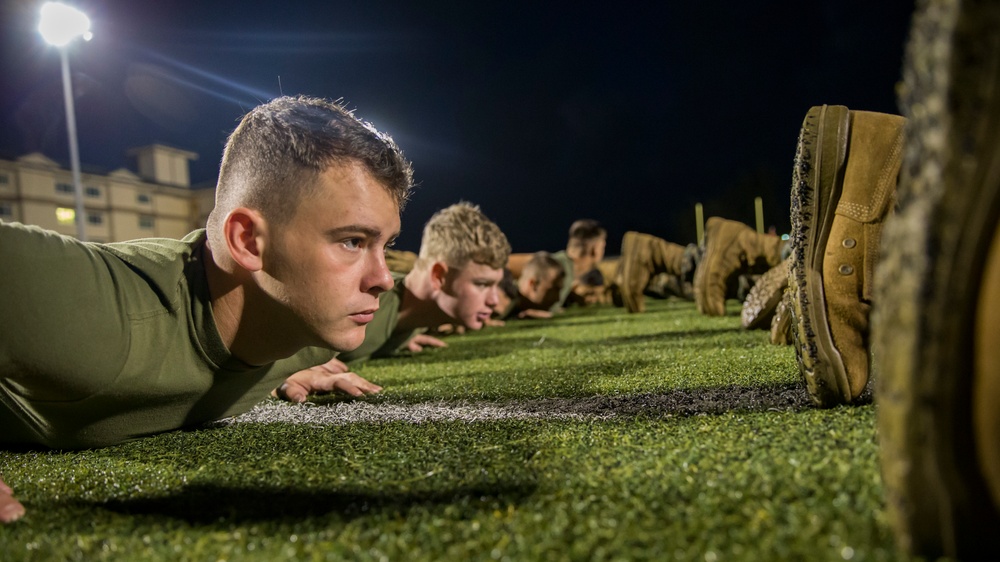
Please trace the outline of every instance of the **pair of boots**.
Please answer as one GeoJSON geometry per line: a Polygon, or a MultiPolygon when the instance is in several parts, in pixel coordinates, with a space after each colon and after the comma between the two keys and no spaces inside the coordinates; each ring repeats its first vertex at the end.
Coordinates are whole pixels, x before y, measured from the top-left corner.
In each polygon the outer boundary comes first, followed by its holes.
{"type": "MultiPolygon", "coordinates": [[[[889,509],[900,545],[913,554],[996,559],[1000,552],[995,532],[1000,526],[1000,208],[1000,134],[984,115],[1000,116],[1000,101],[978,93],[998,91],[1000,72],[984,78],[967,74],[965,79],[988,82],[992,89],[950,92],[967,105],[920,107],[907,137],[903,117],[824,106],[811,108],[804,120],[796,152],[791,199],[792,247],[785,298],[790,316],[790,334],[807,389],[815,404],[825,407],[855,402],[874,385],[884,481],[889,509]],[[900,212],[894,215],[898,178],[902,186],[900,212]]],[[[1000,71],[1000,47],[993,60],[1000,71]]],[[[1000,9],[990,9],[1000,22],[1000,9]]],[[[922,84],[933,91],[939,84],[922,84]]]]}
{"type": "Polygon", "coordinates": [[[717,217],[711,217],[706,221],[702,256],[694,273],[693,284],[694,297],[699,312],[711,316],[723,316],[725,312],[725,302],[727,297],[737,294],[741,279],[764,274],[782,262],[788,244],[776,235],[758,233],[753,229],[742,223],[717,217]]]}
{"type": "Polygon", "coordinates": [[[689,298],[691,274],[697,257],[692,248],[673,243],[652,235],[631,231],[624,233],[621,249],[621,253],[614,276],[613,285],[616,291],[613,299],[616,305],[623,306],[631,313],[643,312],[645,308],[645,294],[647,290],[658,292],[670,293],[689,298]]]}
{"type": "Polygon", "coordinates": [[[759,276],[782,259],[785,244],[778,236],[758,234],[743,223],[712,217],[707,220],[704,249],[692,244],[684,246],[647,234],[630,231],[624,234],[620,257],[613,284],[617,292],[614,300],[616,305],[623,306],[630,312],[641,312],[645,310],[644,297],[646,293],[664,296],[674,295],[696,301],[699,311],[704,314],[718,316],[724,315],[726,297],[742,298],[742,285],[752,285],[751,276],[759,276]]]}
{"type": "Polygon", "coordinates": [[[726,298],[739,298],[756,303],[744,311],[744,327],[751,328],[764,321],[769,321],[778,302],[756,302],[757,298],[769,300],[775,292],[773,268],[782,262],[788,251],[787,243],[775,235],[759,234],[745,224],[712,216],[706,223],[705,241],[702,249],[693,244],[684,246],[647,234],[630,231],[623,236],[621,253],[614,276],[615,304],[627,308],[629,312],[644,312],[644,294],[676,295],[696,301],[699,312],[712,316],[725,315],[726,298]],[[744,285],[755,286],[742,291],[744,285]]]}

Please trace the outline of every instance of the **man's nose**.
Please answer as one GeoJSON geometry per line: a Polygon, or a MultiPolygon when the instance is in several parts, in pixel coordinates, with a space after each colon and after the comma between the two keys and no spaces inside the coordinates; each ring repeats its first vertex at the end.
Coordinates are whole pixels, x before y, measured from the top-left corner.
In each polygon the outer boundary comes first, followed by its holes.
{"type": "Polygon", "coordinates": [[[387,291],[393,287],[394,283],[391,272],[388,267],[385,259],[385,255],[383,251],[372,252],[365,277],[363,289],[367,292],[375,290],[379,293],[387,291]]]}

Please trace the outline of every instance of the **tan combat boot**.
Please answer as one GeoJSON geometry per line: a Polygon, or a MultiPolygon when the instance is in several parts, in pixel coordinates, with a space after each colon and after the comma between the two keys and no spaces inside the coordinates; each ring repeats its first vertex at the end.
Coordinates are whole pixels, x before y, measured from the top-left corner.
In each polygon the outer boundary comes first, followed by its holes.
{"type": "Polygon", "coordinates": [[[892,203],[902,156],[904,118],[899,116],[850,110],[842,106],[818,106],[809,110],[803,122],[793,172],[791,207],[792,231],[792,259],[789,280],[794,341],[801,372],[813,402],[822,408],[855,401],[865,389],[869,379],[868,332],[872,293],[872,274],[878,258],[882,225],[892,203]]]}
{"type": "Polygon", "coordinates": [[[678,244],[672,243],[651,235],[630,231],[623,236],[619,266],[616,276],[616,280],[624,306],[630,313],[645,311],[644,292],[651,278],[656,274],[665,273],[676,276],[681,276],[685,248],[678,244]]]}
{"type": "Polygon", "coordinates": [[[782,261],[782,250],[785,243],[780,237],[768,234],[760,234],[745,224],[712,216],[706,221],[704,253],[695,271],[694,280],[694,296],[699,312],[711,316],[721,316],[725,314],[726,295],[732,292],[741,274],[762,274],[782,261]]]}

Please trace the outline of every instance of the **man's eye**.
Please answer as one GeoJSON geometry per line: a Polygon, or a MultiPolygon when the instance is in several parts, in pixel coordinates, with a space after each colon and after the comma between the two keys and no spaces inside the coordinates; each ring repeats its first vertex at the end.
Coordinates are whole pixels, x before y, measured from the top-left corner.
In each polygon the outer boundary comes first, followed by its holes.
{"type": "Polygon", "coordinates": [[[352,238],[343,241],[344,245],[349,249],[357,249],[362,244],[362,239],[358,238],[352,238]]]}

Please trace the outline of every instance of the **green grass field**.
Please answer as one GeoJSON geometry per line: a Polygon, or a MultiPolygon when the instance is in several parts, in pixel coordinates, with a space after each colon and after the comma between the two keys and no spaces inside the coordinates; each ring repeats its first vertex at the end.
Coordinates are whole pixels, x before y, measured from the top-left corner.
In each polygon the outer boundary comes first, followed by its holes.
{"type": "Polygon", "coordinates": [[[27,506],[28,516],[0,530],[1,560],[698,560],[899,560],[885,514],[878,464],[874,405],[813,410],[800,386],[793,348],[769,345],[767,333],[741,331],[735,300],[724,318],[703,318],[689,302],[652,300],[647,313],[633,316],[613,307],[573,310],[551,321],[524,321],[448,339],[449,348],[359,366],[358,373],[386,387],[383,394],[357,401],[322,396],[311,406],[269,401],[250,414],[211,428],[170,433],[106,449],[77,452],[0,451],[0,473],[27,506]]]}

